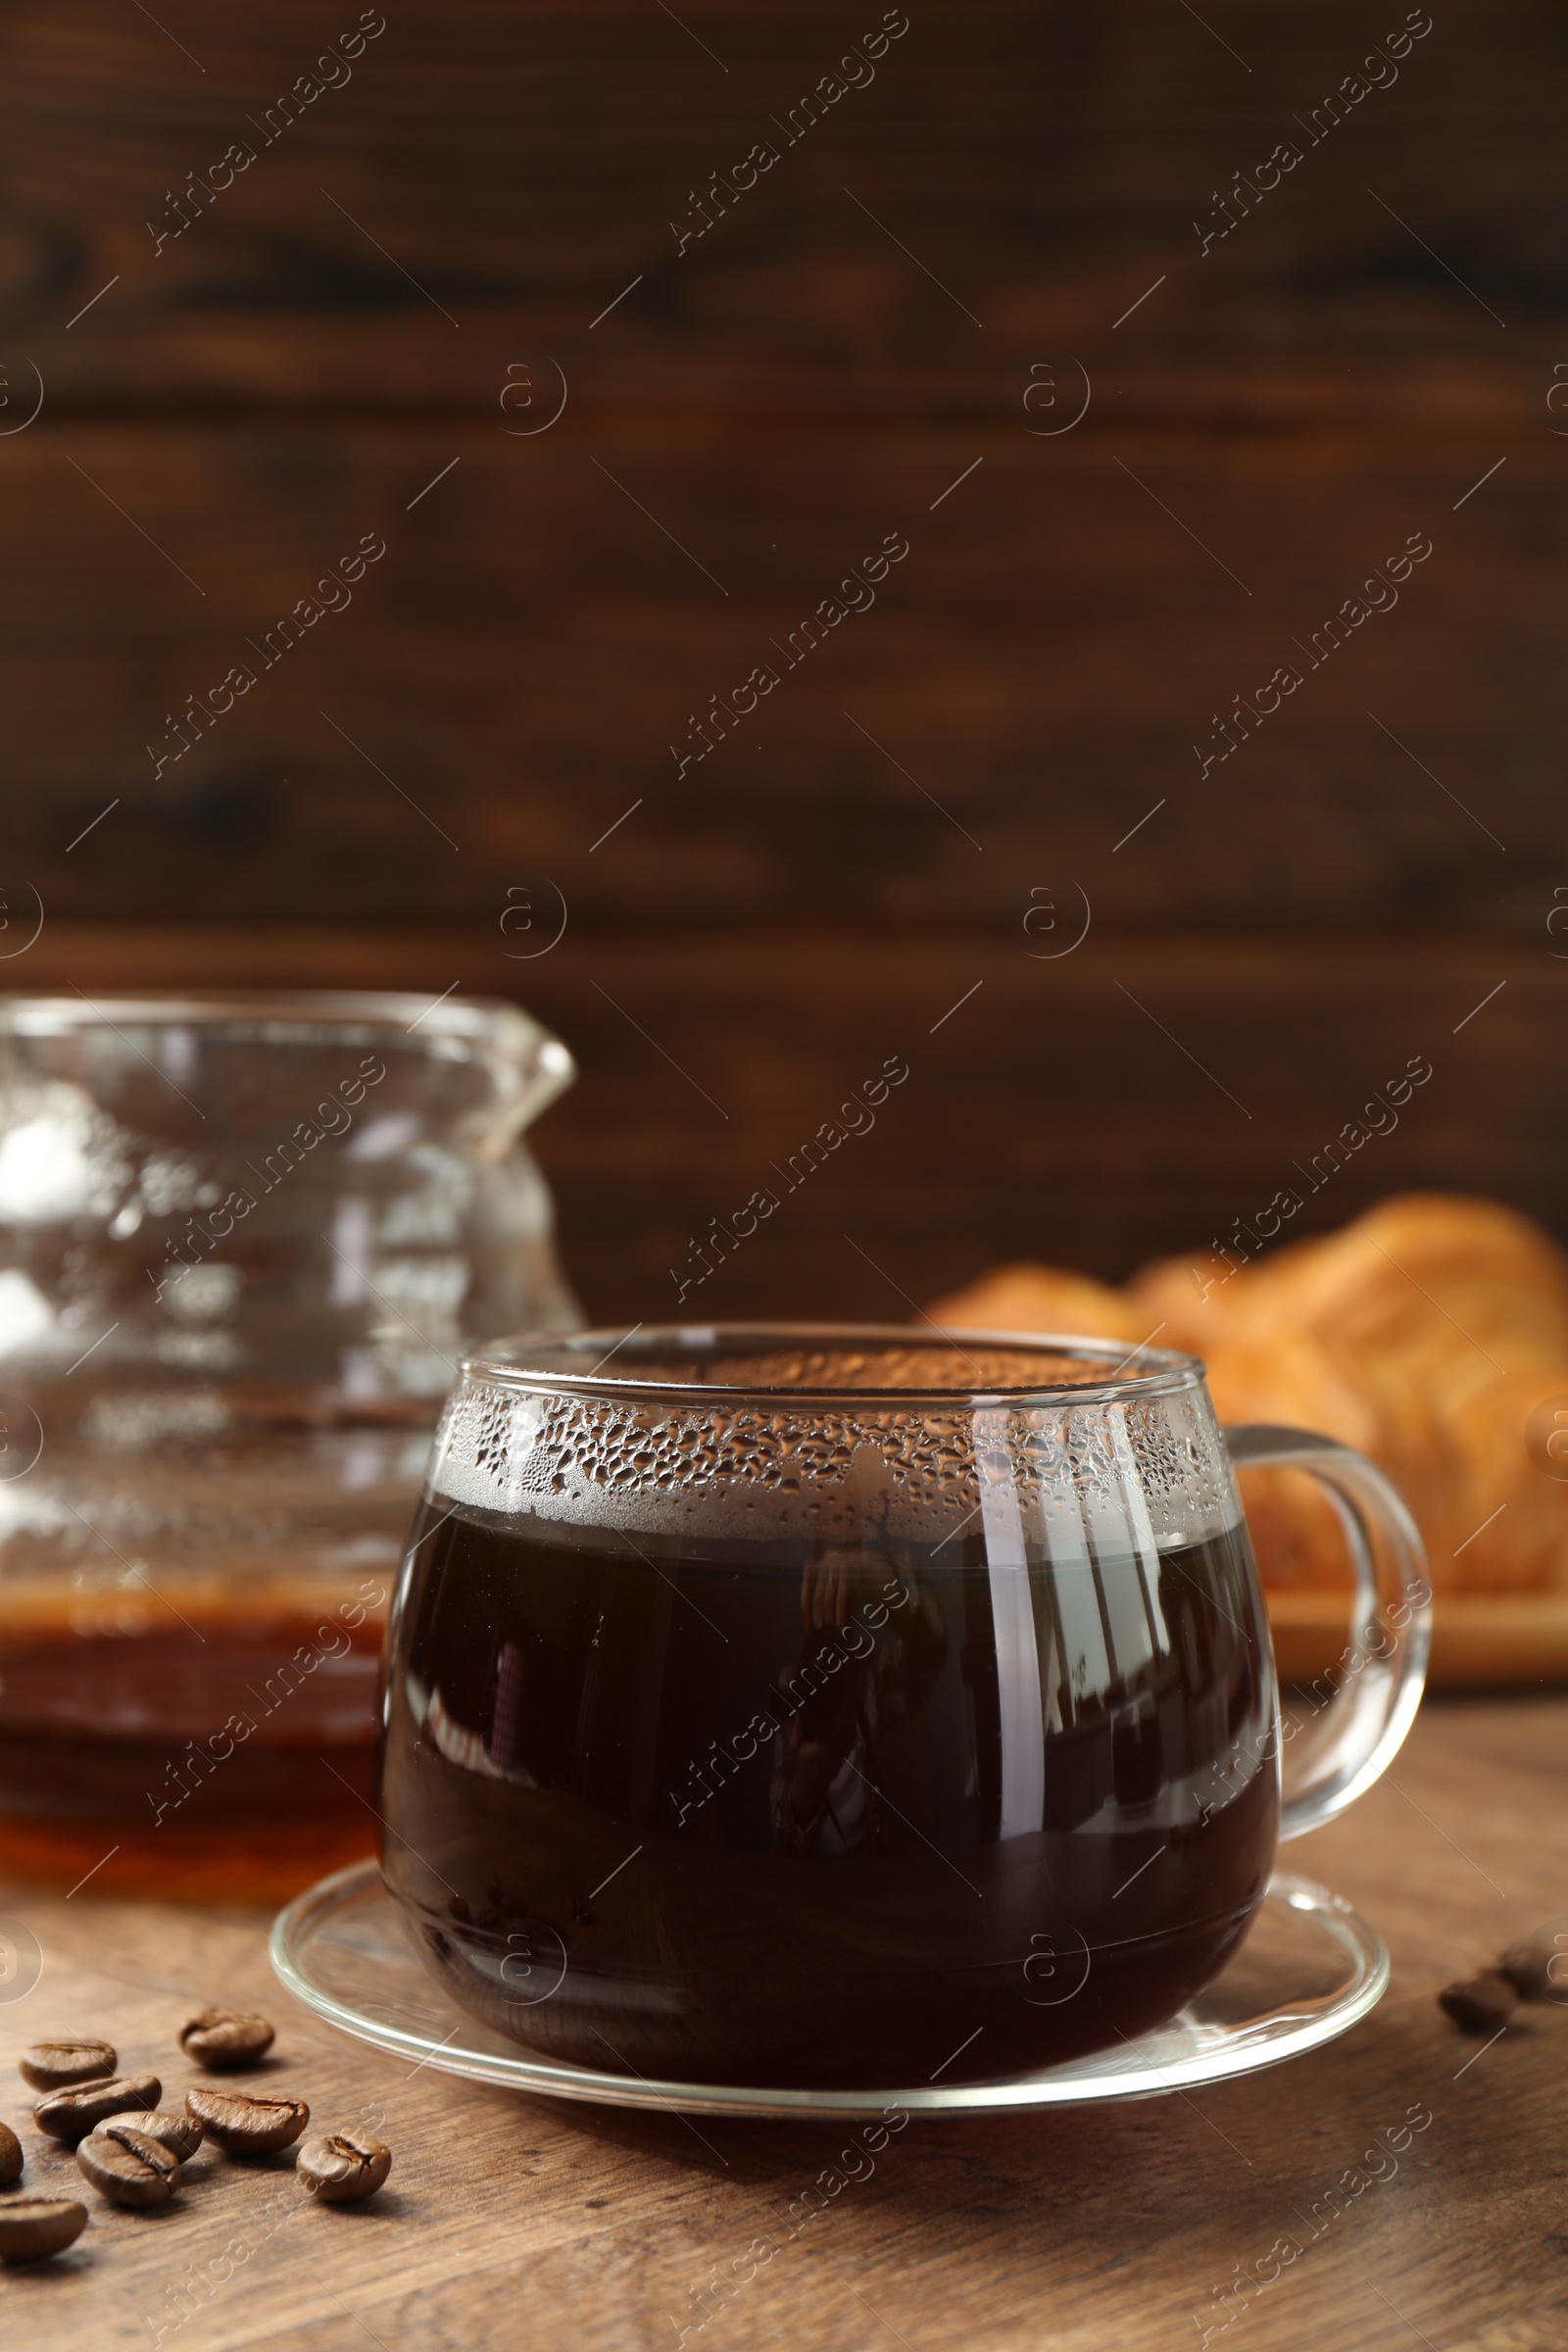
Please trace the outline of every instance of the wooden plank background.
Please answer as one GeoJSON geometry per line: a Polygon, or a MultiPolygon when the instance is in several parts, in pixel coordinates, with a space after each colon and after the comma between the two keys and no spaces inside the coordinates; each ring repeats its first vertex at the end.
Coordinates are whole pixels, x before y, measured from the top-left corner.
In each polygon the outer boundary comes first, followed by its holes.
{"type": "Polygon", "coordinates": [[[0,879],[40,891],[44,935],[0,976],[23,987],[322,980],[516,994],[562,1030],[585,1075],[539,1130],[574,1280],[596,1315],[657,1315],[674,1302],[669,1269],[890,1053],[912,1070],[879,1120],[705,1288],[710,1311],[898,1313],[1003,1255],[1045,1254],[1114,1276],[1248,1214],[1415,1052],[1436,1081],[1307,1213],[1328,1224],[1397,1184],[1494,1191],[1566,1233],[1556,891],[1567,888],[1559,561],[1568,514],[1568,336],[1561,318],[1560,19],[1538,0],[1447,7],[1344,121],[1312,139],[1313,111],[1406,16],[1332,0],[1294,20],[1258,6],[917,6],[874,70],[791,145],[777,123],[882,15],[809,4],[670,14],[634,1],[399,8],[283,131],[267,112],[337,36],[296,0],[254,13],[25,2],[0,24],[0,879]],[[791,670],[773,650],[891,532],[909,542],[874,597],[791,670]],[[1432,542],[1397,597],[1314,668],[1299,647],[1413,533],[1432,542]],[[270,668],[252,648],[368,533],[386,551],[270,668]],[[691,720],[765,662],[782,675],[751,719],[681,772],[691,720]],[[1221,714],[1292,662],[1302,686],[1225,761],[1201,767],[1221,714]],[[1286,138],[1302,161],[1204,252],[1196,226],[1286,138]],[[766,137],[779,161],[679,252],[700,193],[766,137]],[[177,760],[171,718],[243,662],[258,682],[177,760]],[[523,961],[499,920],[519,896],[568,916],[561,946],[523,961]],[[230,187],[190,193],[235,140],[256,154],[230,187]]]}

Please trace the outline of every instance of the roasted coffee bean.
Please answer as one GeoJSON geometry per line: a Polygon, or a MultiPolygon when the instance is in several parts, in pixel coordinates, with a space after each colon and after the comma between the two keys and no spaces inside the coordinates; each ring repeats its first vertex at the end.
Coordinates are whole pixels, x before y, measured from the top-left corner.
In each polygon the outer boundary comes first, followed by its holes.
{"type": "Polygon", "coordinates": [[[391,2151],[386,2145],[366,2132],[346,2132],[315,2136],[303,2142],[297,2155],[297,2171],[308,2191],[324,2203],[351,2202],[370,2195],[386,2180],[391,2165],[391,2151]]]}
{"type": "Polygon", "coordinates": [[[1512,1947],[1498,1963],[1498,1973],[1505,1977],[1523,2000],[1551,2000],[1559,2003],[1568,2002],[1568,1952],[1562,1951],[1554,1940],[1532,1941],[1512,1947]]]}
{"type": "Polygon", "coordinates": [[[117,2052],[111,2044],[91,2037],[44,2042],[27,2047],[19,2061],[19,2071],[29,2084],[45,2092],[86,2082],[114,2076],[118,2061],[117,2052]]]}
{"type": "Polygon", "coordinates": [[[0,2186],[10,2186],[20,2176],[24,2168],[24,2152],[16,2134],[5,2124],[0,2124],[0,2186]]]}
{"type": "Polygon", "coordinates": [[[265,2154],[288,2145],[298,2137],[309,2121],[309,2104],[285,2093],[251,2094],[225,2089],[196,2087],[187,2090],[185,2101],[187,2112],[202,2125],[208,2137],[229,2154],[265,2154]]]}
{"type": "Polygon", "coordinates": [[[198,2063],[213,2071],[231,2071],[251,2067],[265,2055],[274,2039],[274,2028],[259,2015],[213,2007],[192,2014],[180,2025],[178,2036],[181,2049],[198,2063]]]}
{"type": "Polygon", "coordinates": [[[158,2140],[119,2118],[96,2130],[81,2141],[76,2151],[78,2166],[87,2180],[110,2201],[125,2206],[142,2207],[166,2204],[179,2183],[181,2169],[178,2158],[158,2140]]]}
{"type": "Polygon", "coordinates": [[[1468,1983],[1454,1983],[1439,1994],[1440,2003],[1452,2020],[1465,2032],[1473,2034],[1494,2034],[1509,2021],[1517,2006],[1517,1996],[1512,1984],[1499,1974],[1489,1972],[1468,1983]]]}
{"type": "Polygon", "coordinates": [[[137,2130],[156,2141],[183,2163],[195,2154],[203,2142],[203,2126],[193,2117],[167,2111],[157,2111],[146,2114],[136,2114],[134,2121],[137,2130]]]}
{"type": "Polygon", "coordinates": [[[87,2223],[87,2209],[79,2202],[62,2198],[26,2198],[0,2202],[0,2260],[11,2262],[42,2258],[62,2251],[74,2242],[87,2223]]]}
{"type": "Polygon", "coordinates": [[[116,2115],[158,2107],[162,2086],[157,2076],[142,2075],[90,2082],[74,2088],[60,2090],[39,2101],[33,2109],[34,2120],[42,2132],[73,2146],[98,2126],[116,2115]]]}

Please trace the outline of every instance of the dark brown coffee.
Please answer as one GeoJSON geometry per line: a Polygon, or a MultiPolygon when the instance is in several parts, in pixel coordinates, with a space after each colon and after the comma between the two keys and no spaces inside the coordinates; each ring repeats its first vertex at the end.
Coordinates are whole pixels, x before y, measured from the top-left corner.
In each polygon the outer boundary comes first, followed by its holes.
{"type": "Polygon", "coordinates": [[[244,2156],[270,2153],[294,2142],[310,2121],[309,2103],[285,2092],[255,2094],[199,2085],[186,2091],[185,2102],[188,2115],[201,2126],[206,2138],[227,2153],[244,2156]]]}
{"type": "Polygon", "coordinates": [[[24,2050],[18,2062],[19,2070],[26,2082],[39,2090],[48,2091],[114,2076],[118,2063],[117,2051],[107,2041],[85,2037],[33,2044],[24,2050]]]}
{"type": "Polygon", "coordinates": [[[273,2043],[274,2030],[270,2023],[257,2014],[208,2007],[185,2018],[178,2031],[179,2047],[194,2061],[211,2071],[241,2071],[257,2065],[273,2043]]]}
{"type": "Polygon", "coordinates": [[[431,1966],[461,2005],[536,2053],[615,2072],[732,2084],[886,2087],[986,2081],[1074,2058],[1168,2021],[1240,1941],[1267,1884],[1279,1815],[1270,1652],[1244,1531],[1174,1548],[1006,1568],[988,1563],[977,1524],[933,1547],[892,1542],[874,1552],[792,1540],[699,1541],[492,1515],[437,1499],[416,1524],[412,1570],[394,1612],[379,1776],[386,1879],[416,1920],[431,1966]]]}
{"type": "MultiPolygon", "coordinates": [[[[134,2128],[158,2143],[183,2164],[200,2149],[204,2135],[203,2126],[190,2115],[160,2109],[137,2115],[134,2119],[134,2128]]],[[[102,2128],[117,2129],[115,2125],[102,2128]]]]}
{"type": "Polygon", "coordinates": [[[0,2261],[17,2262],[48,2258],[73,2244],[87,2224],[87,2209],[80,2202],[61,2197],[29,2197],[0,2202],[0,2261]]]}
{"type": "Polygon", "coordinates": [[[77,2147],[77,2163],[84,2177],[109,2202],[144,2209],[168,2203],[181,2182],[181,2162],[160,2139],[117,2119],[97,2128],[77,2147]]]}
{"type": "Polygon", "coordinates": [[[352,2203],[369,2196],[385,2182],[392,2165],[392,2152],[387,2145],[368,2133],[353,2131],[316,2136],[300,2143],[295,2170],[306,2190],[322,2203],[352,2203]]]}
{"type": "Polygon", "coordinates": [[[34,1611],[0,1631],[0,1864],[68,1887],[91,1870],[95,1887],[145,1887],[203,1898],[251,1900],[291,1891],[374,1847],[374,1824],[368,1806],[379,1622],[362,1606],[352,1627],[331,1606],[211,1604],[181,1595],[184,1620],[148,1598],[127,1612],[133,1631],[103,1610],[68,1609],[69,1592],[58,1615],[34,1611]]]}
{"type": "Polygon", "coordinates": [[[118,2116],[157,2109],[162,2087],[156,2075],[144,2074],[93,2081],[47,2094],[34,2105],[33,2118],[40,2132],[73,2147],[99,2126],[118,2116]]]}

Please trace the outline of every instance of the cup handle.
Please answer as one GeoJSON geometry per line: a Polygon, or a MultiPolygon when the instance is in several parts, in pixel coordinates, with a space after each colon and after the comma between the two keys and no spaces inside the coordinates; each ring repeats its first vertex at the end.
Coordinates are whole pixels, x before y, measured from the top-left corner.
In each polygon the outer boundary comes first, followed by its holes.
{"type": "Polygon", "coordinates": [[[1317,1828],[1345,1810],[1382,1775],[1402,1743],[1421,1698],[1431,1639],[1432,1595],[1422,1539],[1407,1506],[1389,1479],[1366,1456],[1325,1436],[1288,1427],[1259,1424],[1227,1428],[1222,1432],[1234,1468],[1292,1467],[1307,1470],[1324,1485],[1345,1530],[1356,1581],[1352,1635],[1339,1690],[1316,1706],[1304,1733],[1305,1747],[1292,1759],[1280,1827],[1281,1841],[1317,1828]],[[1382,1536],[1381,1556],[1371,1540],[1372,1527],[1382,1536]]]}

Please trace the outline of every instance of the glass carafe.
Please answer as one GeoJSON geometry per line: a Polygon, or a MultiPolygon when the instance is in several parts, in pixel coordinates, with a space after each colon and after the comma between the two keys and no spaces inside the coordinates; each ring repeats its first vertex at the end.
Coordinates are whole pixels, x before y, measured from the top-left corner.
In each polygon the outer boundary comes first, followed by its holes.
{"type": "Polygon", "coordinates": [[[576,1074],[568,1051],[524,1012],[505,1004],[347,994],[167,1000],[12,998],[0,1003],[0,1859],[53,1879],[270,1895],[374,1844],[369,1777],[377,1650],[402,1539],[438,1413],[464,1342],[510,1327],[571,1330],[581,1319],[555,1258],[551,1198],[520,1131],[576,1074]]]}

